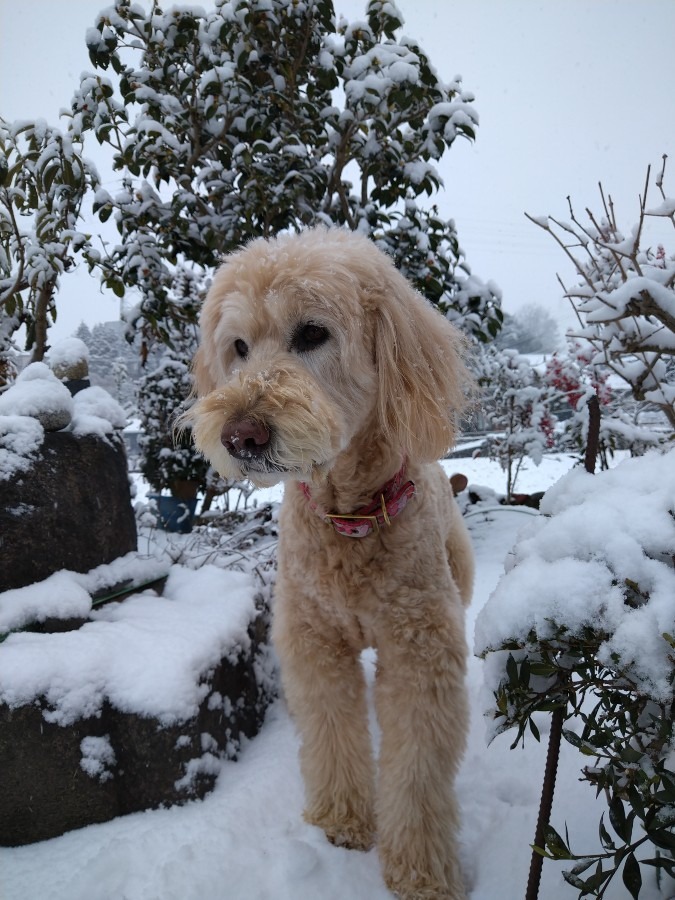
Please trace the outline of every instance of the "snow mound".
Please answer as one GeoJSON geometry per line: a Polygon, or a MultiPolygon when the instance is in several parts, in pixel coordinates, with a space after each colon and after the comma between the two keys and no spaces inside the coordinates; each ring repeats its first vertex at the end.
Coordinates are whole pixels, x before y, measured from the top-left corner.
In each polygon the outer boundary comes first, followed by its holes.
{"type": "MultiPolygon", "coordinates": [[[[0,395],[0,482],[29,470],[43,442],[45,431],[69,430],[78,435],[91,434],[105,437],[127,425],[127,414],[108,392],[97,386],[86,388],[72,397],[69,390],[45,363],[37,362],[30,364],[21,372],[12,386],[0,395]]],[[[64,358],[72,359],[77,349],[70,346],[71,342],[65,341],[64,358]]]]}
{"type": "Polygon", "coordinates": [[[104,436],[117,429],[123,429],[127,424],[127,416],[123,409],[106,390],[98,386],[91,386],[78,392],[73,399],[74,403],[74,409],[71,430],[77,434],[97,434],[104,436]]]}
{"type": "Polygon", "coordinates": [[[10,414],[4,414],[0,412],[0,481],[7,480],[16,476],[28,470],[44,439],[44,430],[40,422],[35,419],[20,415],[10,414]]]}
{"type": "Polygon", "coordinates": [[[70,378],[82,378],[88,374],[89,350],[85,342],[73,336],[60,341],[51,348],[48,355],[49,365],[57,377],[61,379],[70,378]]]}
{"type": "Polygon", "coordinates": [[[0,657],[0,701],[14,708],[32,703],[36,698],[44,698],[49,708],[44,714],[46,720],[65,726],[81,718],[98,715],[106,699],[119,710],[158,719],[162,725],[171,725],[194,717],[209,688],[202,678],[224,658],[234,661],[251,645],[247,629],[256,616],[254,575],[206,565],[196,572],[177,565],[172,567],[162,597],[148,591],[128,598],[122,603],[111,603],[92,613],[91,620],[75,631],[51,634],[16,632],[6,637],[0,657]]]}
{"type": "Polygon", "coordinates": [[[23,587],[0,592],[0,633],[21,629],[33,622],[41,623],[50,618],[58,619],[86,618],[92,609],[92,595],[121,585],[144,584],[165,577],[170,566],[165,561],[152,557],[144,557],[134,551],[84,573],[62,570],[39,582],[23,587]]]}
{"type": "MultiPolygon", "coordinates": [[[[675,551],[675,449],[661,455],[656,452],[625,461],[613,469],[594,475],[575,468],[547,491],[540,510],[549,518],[537,518],[524,529],[511,557],[509,570],[503,575],[476,622],[475,651],[479,656],[514,643],[526,646],[533,631],[539,639],[553,638],[561,626],[570,634],[580,634],[586,625],[607,634],[599,655],[608,665],[619,663],[648,695],[663,702],[672,696],[670,647],[663,634],[675,634],[675,571],[672,564],[675,551]],[[626,590],[638,586],[642,598],[630,603],[625,602],[626,590]]],[[[487,669],[496,680],[504,673],[500,659],[487,669]]],[[[498,682],[487,686],[496,689],[498,682]]]]}

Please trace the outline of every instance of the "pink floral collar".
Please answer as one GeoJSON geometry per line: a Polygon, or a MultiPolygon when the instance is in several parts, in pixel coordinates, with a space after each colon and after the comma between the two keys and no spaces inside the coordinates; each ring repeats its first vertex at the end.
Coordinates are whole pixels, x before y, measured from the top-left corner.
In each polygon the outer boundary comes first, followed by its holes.
{"type": "Polygon", "coordinates": [[[406,460],[397,474],[380,489],[369,504],[348,515],[328,513],[320,508],[312,499],[309,485],[300,481],[299,486],[309,503],[310,509],[324,521],[332,526],[338,534],[354,538],[363,538],[375,531],[379,531],[380,526],[391,525],[391,520],[401,513],[415,492],[415,484],[411,481],[405,481],[406,460]]]}

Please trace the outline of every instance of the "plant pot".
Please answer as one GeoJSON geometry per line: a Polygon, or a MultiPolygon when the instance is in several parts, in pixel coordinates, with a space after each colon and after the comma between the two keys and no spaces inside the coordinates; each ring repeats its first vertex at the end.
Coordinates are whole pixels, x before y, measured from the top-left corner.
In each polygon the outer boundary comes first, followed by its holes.
{"type": "Polygon", "coordinates": [[[191,532],[197,502],[197,498],[182,500],[177,497],[158,494],[149,494],[149,498],[154,500],[158,506],[160,528],[168,532],[185,534],[191,532]]]}
{"type": "Polygon", "coordinates": [[[189,501],[196,498],[199,490],[200,484],[199,480],[177,479],[169,483],[170,492],[172,496],[182,501],[189,501]]]}

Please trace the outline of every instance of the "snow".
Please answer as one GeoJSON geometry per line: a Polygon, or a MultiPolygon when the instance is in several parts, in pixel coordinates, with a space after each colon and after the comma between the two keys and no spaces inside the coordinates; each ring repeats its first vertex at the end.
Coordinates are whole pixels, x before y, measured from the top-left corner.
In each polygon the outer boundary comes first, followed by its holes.
{"type": "Polygon", "coordinates": [[[82,753],[81,768],[91,776],[103,782],[112,777],[111,769],[116,763],[115,753],[111,745],[109,736],[87,736],[81,742],[80,748],[82,753]]]}
{"type": "Polygon", "coordinates": [[[73,404],[70,392],[56,377],[45,363],[36,362],[30,364],[21,372],[12,386],[0,396],[0,415],[29,416],[39,418],[45,415],[65,415],[69,420],[72,415],[73,404]]]}
{"type": "Polygon", "coordinates": [[[109,393],[99,386],[92,386],[79,391],[74,397],[74,408],[71,429],[76,434],[91,433],[106,435],[116,429],[122,429],[127,425],[128,419],[123,409],[109,393]]]}
{"type": "Polygon", "coordinates": [[[53,616],[61,619],[86,617],[91,609],[91,597],[83,587],[76,583],[70,574],[64,571],[60,571],[53,574],[40,583],[6,591],[0,594],[0,633],[23,627],[31,622],[41,622],[53,616]]]}
{"type": "MultiPolygon", "coordinates": [[[[214,760],[206,740],[202,764],[221,768],[216,787],[203,801],[131,815],[28,846],[0,849],[3,900],[234,900],[391,900],[380,875],[376,852],[356,853],[329,844],[321,831],[302,819],[303,793],[298,760],[298,740],[282,699],[274,703],[258,736],[243,746],[238,762],[214,760]]],[[[99,652],[69,669],[70,655],[60,660],[73,683],[76,670],[84,701],[95,703],[105,689],[116,693],[116,701],[173,715],[184,714],[196,703],[176,671],[192,664],[199,667],[223,648],[232,603],[233,625],[226,638],[243,639],[254,586],[250,574],[208,566],[196,569],[173,565],[165,599],[144,594],[100,611],[87,629],[99,652]],[[106,629],[125,641],[127,660],[113,662],[99,637],[106,629]]],[[[500,735],[487,747],[483,707],[485,662],[469,657],[467,683],[473,712],[466,755],[457,783],[462,825],[460,853],[468,885],[467,900],[514,900],[524,895],[545,760],[548,720],[541,716],[542,745],[530,739],[523,748],[509,750],[511,735],[500,735]]],[[[473,508],[468,518],[477,560],[474,600],[467,614],[467,636],[471,646],[477,619],[504,572],[504,562],[523,527],[532,542],[545,520],[531,511],[488,503],[473,508]]],[[[605,806],[578,778],[584,758],[563,741],[552,823],[561,832],[567,822],[575,850],[597,848],[597,823],[605,806]]],[[[522,491],[544,490],[571,468],[570,456],[546,454],[538,468],[527,461],[519,481],[522,491]]],[[[445,460],[446,472],[464,472],[471,483],[504,493],[504,476],[497,463],[483,458],[445,460]]],[[[547,511],[559,516],[595,484],[576,471],[547,496],[547,511]]],[[[621,519],[634,520],[637,531],[648,525],[651,512],[658,507],[659,488],[671,483],[666,458],[650,457],[654,464],[650,506],[621,519]]],[[[561,877],[562,864],[544,861],[541,900],[564,900],[575,894],[561,877]]],[[[113,763],[105,739],[82,746],[82,763],[94,778],[102,778],[113,763]]],[[[6,691],[7,680],[37,682],[37,676],[3,663],[0,684],[6,691]]],[[[0,648],[0,661],[8,648],[19,657],[19,648],[41,636],[11,635],[0,648]]],[[[191,536],[164,537],[174,541],[174,556],[189,554],[191,536]]],[[[368,683],[374,679],[374,653],[363,654],[368,683]]],[[[655,883],[645,883],[640,896],[645,900],[659,897],[655,883]]],[[[254,503],[278,497],[279,488],[254,493],[254,503]]],[[[606,900],[625,898],[625,889],[616,883],[606,894],[606,900]]],[[[629,489],[636,495],[647,479],[632,474],[629,489]]],[[[46,670],[38,652],[31,670],[46,670]]],[[[60,687],[45,683],[56,699],[60,687]]],[[[376,721],[371,717],[374,740],[378,738],[376,721]]]]}
{"type": "Polygon", "coordinates": [[[37,454],[44,438],[44,431],[42,425],[35,419],[25,416],[13,414],[4,414],[0,406],[0,481],[15,477],[21,473],[30,469],[33,457],[37,454]]]}
{"type": "Polygon", "coordinates": [[[91,614],[92,620],[77,630],[55,634],[16,632],[6,637],[0,656],[0,701],[14,707],[32,702],[33,698],[43,696],[50,708],[44,715],[47,720],[65,726],[78,719],[99,714],[106,699],[121,711],[154,716],[166,725],[186,720],[195,715],[208,687],[194,677],[213,669],[225,654],[234,659],[251,644],[246,630],[256,615],[254,576],[206,565],[196,571],[173,565],[162,597],[150,591],[105,606],[91,614]]]}
{"type": "Polygon", "coordinates": [[[653,277],[635,275],[610,292],[600,291],[597,295],[601,303],[591,302],[584,307],[584,311],[588,310],[586,317],[588,323],[601,323],[617,319],[625,315],[627,307],[632,300],[639,300],[642,294],[649,295],[657,306],[669,316],[675,316],[675,297],[672,290],[661,284],[653,277]]]}

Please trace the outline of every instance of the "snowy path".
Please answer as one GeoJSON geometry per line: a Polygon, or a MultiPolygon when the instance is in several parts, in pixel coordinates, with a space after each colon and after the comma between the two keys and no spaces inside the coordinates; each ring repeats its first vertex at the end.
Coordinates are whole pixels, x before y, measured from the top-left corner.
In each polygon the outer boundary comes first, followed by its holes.
{"type": "MultiPolygon", "coordinates": [[[[203,801],[178,807],[141,813],[89,827],[37,845],[0,850],[0,900],[392,900],[381,879],[376,851],[363,854],[330,846],[321,832],[302,821],[302,788],[297,758],[298,742],[282,701],[276,701],[259,736],[245,747],[238,763],[226,762],[215,791],[203,801]]],[[[485,725],[481,713],[486,699],[482,694],[482,661],[471,657],[468,680],[473,715],[467,753],[458,784],[463,820],[461,854],[467,879],[469,900],[516,900],[524,896],[545,758],[548,722],[541,719],[542,745],[529,738],[524,749],[508,750],[512,735],[501,736],[488,748],[485,744],[485,725]]],[[[475,618],[502,573],[504,559],[526,517],[522,512],[504,510],[468,518],[478,559],[475,598],[466,621],[470,647],[475,618]]],[[[581,762],[576,752],[564,744],[553,823],[561,831],[566,820],[579,850],[594,846],[602,803],[594,800],[592,789],[577,782],[581,762]]],[[[557,865],[545,861],[540,900],[572,900],[577,893],[563,882],[557,865]]],[[[547,472],[532,472],[549,483],[570,464],[562,459],[547,472]]],[[[456,460],[457,466],[481,483],[490,483],[473,472],[479,461],[456,460]]],[[[606,900],[626,897],[625,889],[617,884],[606,900]]],[[[641,896],[648,900],[660,896],[646,884],[641,896]]],[[[372,678],[372,656],[365,662],[372,678]]],[[[525,483],[523,489],[537,489],[538,485],[525,483]]]]}

